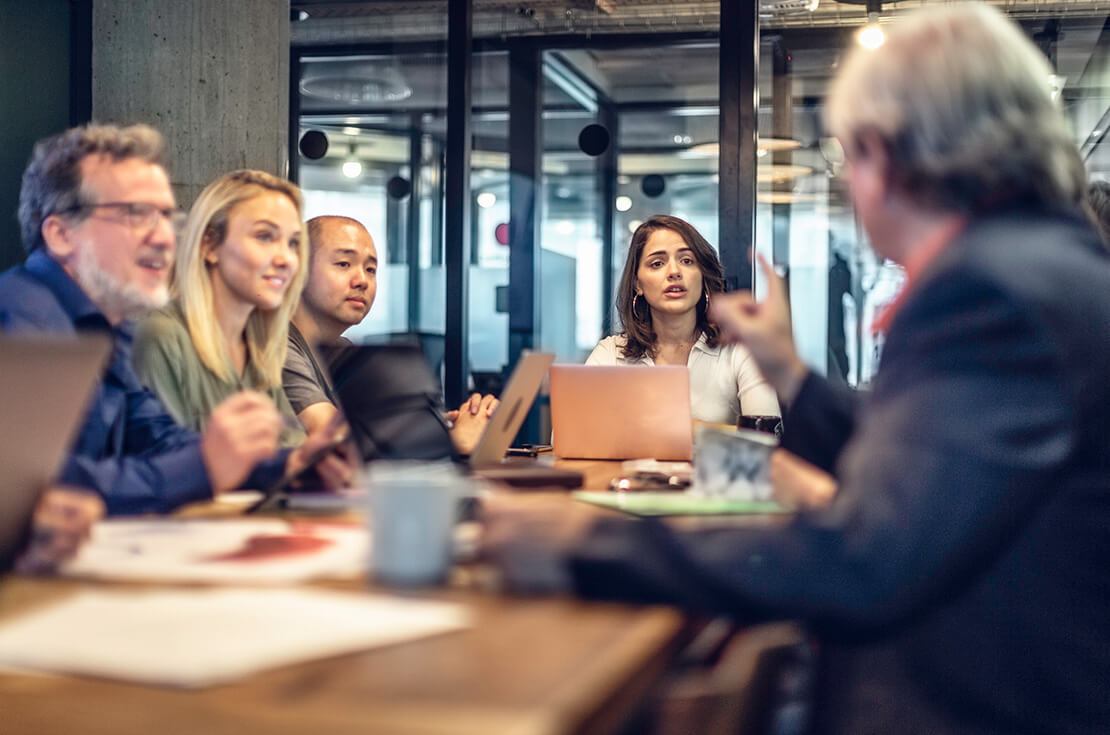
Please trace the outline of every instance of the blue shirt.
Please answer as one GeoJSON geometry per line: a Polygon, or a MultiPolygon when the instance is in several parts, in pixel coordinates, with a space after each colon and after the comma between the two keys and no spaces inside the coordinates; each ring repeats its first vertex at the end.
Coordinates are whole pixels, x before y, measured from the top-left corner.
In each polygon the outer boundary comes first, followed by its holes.
{"type": "MultiPolygon", "coordinates": [[[[103,498],[111,515],[170,511],[185,503],[212,498],[212,491],[201,453],[199,435],[178,425],[158,400],[138,379],[131,364],[132,331],[128,323],[115,328],[55,260],[41,248],[31,253],[24,264],[0,274],[0,331],[18,333],[75,334],[80,331],[102,331],[113,336],[113,351],[102,380],[94,392],[88,412],[57,481],[96,490],[103,498]]],[[[259,464],[245,484],[252,487],[267,487],[281,478],[288,452],[281,452],[273,459],[259,464]]]]}

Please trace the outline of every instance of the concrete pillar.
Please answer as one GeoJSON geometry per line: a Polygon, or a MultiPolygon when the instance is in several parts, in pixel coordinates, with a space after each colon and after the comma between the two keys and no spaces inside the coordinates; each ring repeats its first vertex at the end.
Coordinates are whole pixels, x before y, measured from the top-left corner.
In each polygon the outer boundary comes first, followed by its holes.
{"type": "Polygon", "coordinates": [[[168,140],[172,180],[181,206],[189,206],[207,183],[226,171],[238,168],[256,168],[284,177],[288,167],[289,56],[290,41],[289,0],[179,0],[97,0],[93,5],[93,120],[108,122],[146,122],[160,129],[168,140]]]}

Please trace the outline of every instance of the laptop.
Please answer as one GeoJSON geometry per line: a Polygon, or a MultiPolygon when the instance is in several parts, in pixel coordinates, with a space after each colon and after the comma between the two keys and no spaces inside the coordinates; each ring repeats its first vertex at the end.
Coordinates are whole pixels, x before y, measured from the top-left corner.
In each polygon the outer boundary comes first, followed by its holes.
{"type": "Polygon", "coordinates": [[[469,458],[470,465],[475,468],[495,466],[503,463],[507,451],[519,431],[554,360],[554,354],[538,353],[525,351],[501,394],[500,402],[469,458]]]}
{"type": "Polygon", "coordinates": [[[112,343],[107,336],[67,338],[0,335],[0,405],[3,409],[0,425],[0,468],[5,479],[0,494],[0,570],[8,568],[26,539],[31,515],[42,491],[55,478],[80,422],[85,415],[90,395],[100,379],[112,343]]]}
{"type": "Polygon", "coordinates": [[[692,456],[692,424],[690,404],[689,369],[684,366],[605,366],[553,365],[550,370],[554,454],[561,458],[615,460],[649,458],[660,460],[690,460],[692,456]]]}
{"type": "Polygon", "coordinates": [[[456,455],[443,414],[442,394],[438,381],[431,372],[418,344],[376,344],[345,347],[332,358],[329,365],[335,395],[364,461],[380,459],[429,460],[452,458],[456,455]]]}
{"type": "Polygon", "coordinates": [[[583,484],[583,475],[578,471],[558,468],[532,460],[504,458],[511,444],[519,431],[554,360],[554,354],[536,353],[525,351],[501,394],[500,402],[469,458],[469,464],[474,474],[486,479],[505,483],[517,487],[551,487],[578,488],[583,484]]]}

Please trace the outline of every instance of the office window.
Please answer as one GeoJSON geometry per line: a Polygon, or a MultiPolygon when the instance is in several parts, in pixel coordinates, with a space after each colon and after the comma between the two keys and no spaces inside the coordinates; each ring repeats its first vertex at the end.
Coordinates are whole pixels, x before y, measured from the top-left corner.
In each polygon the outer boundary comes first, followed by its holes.
{"type": "MultiPolygon", "coordinates": [[[[828,87],[842,53],[857,42],[857,32],[867,19],[865,7],[822,3],[812,14],[773,16],[764,20],[761,30],[759,133],[761,137],[756,218],[757,246],[788,278],[796,341],[806,361],[817,370],[853,386],[864,386],[872,379],[881,358],[881,338],[872,335],[871,323],[898,291],[905,277],[899,266],[876,258],[857,222],[843,182],[834,176],[821,150],[828,142],[821,118],[828,87]]],[[[1055,73],[1045,81],[1058,95],[1092,178],[1110,179],[1110,148],[1103,143],[1110,121],[1110,39],[1105,28],[1107,13],[1072,3],[1005,3],[1006,10],[1046,54],[1055,73]]],[[[903,11],[884,8],[882,20],[903,11]]]]}

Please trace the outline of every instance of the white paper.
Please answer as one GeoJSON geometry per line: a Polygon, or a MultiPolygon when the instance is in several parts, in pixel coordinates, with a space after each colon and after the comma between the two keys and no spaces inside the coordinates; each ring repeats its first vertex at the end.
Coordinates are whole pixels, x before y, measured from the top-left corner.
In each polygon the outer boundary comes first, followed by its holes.
{"type": "Polygon", "coordinates": [[[439,634],[468,627],[468,616],[462,605],[406,600],[382,596],[298,589],[218,589],[185,591],[89,591],[0,625],[0,666],[89,675],[143,683],[195,688],[236,680],[260,670],[439,634]]]}
{"type": "Polygon", "coordinates": [[[367,574],[369,559],[369,538],[364,526],[313,521],[269,519],[221,520],[158,519],[154,520],[108,520],[95,525],[90,541],[83,546],[77,556],[61,570],[63,575],[119,581],[152,581],[172,583],[252,584],[290,584],[321,578],[353,578],[367,574]]]}

